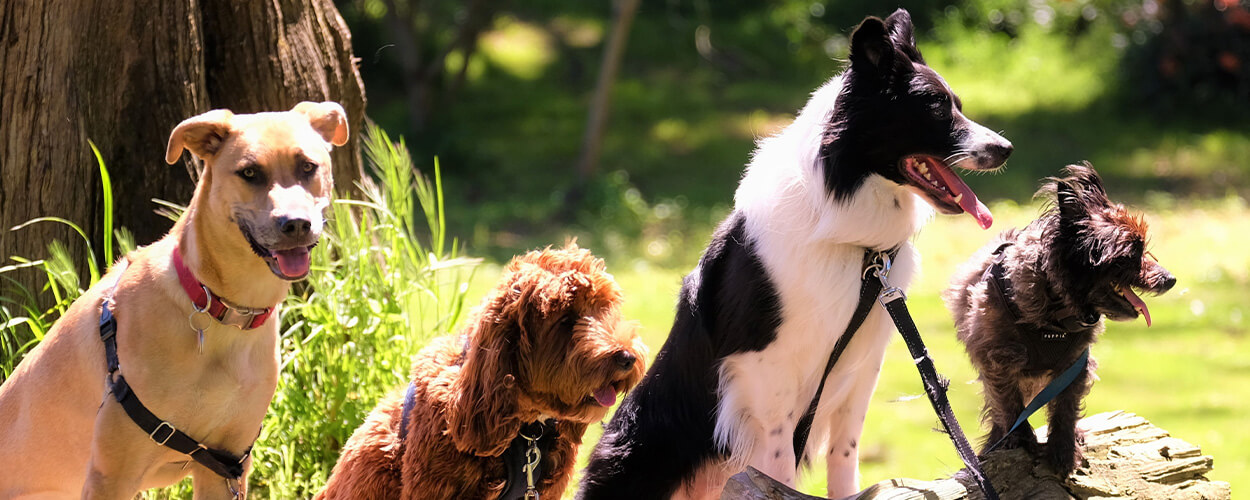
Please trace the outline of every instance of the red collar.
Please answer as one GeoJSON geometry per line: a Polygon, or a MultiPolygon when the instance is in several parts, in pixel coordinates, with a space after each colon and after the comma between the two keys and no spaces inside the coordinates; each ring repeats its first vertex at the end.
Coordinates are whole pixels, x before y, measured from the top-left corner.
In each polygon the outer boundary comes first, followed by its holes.
{"type": "Polygon", "coordinates": [[[236,326],[245,330],[258,328],[272,315],[274,307],[258,308],[250,308],[228,304],[199,281],[185,265],[179,248],[175,247],[172,260],[182,287],[192,301],[193,308],[198,312],[203,312],[223,324],[236,326]]]}

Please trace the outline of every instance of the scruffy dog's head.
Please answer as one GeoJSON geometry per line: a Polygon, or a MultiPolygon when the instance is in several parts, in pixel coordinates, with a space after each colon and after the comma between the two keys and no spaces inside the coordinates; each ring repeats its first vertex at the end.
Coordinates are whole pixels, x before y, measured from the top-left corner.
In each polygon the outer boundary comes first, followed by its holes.
{"type": "MultiPolygon", "coordinates": [[[[1143,315],[1150,324],[1149,310],[1137,292],[1156,294],[1168,291],[1177,280],[1147,252],[1148,233],[1144,219],[1109,200],[1097,173],[1088,164],[1067,166],[1060,177],[1047,179],[1037,196],[1047,198],[1049,205],[1041,217],[1022,230],[1006,230],[962,267],[944,297],[954,316],[958,334],[980,376],[985,399],[984,418],[991,427],[982,452],[986,453],[998,443],[1002,449],[1022,447],[1037,454],[1043,451],[1027,421],[1008,434],[1028,401],[1053,379],[1074,364],[1093,343],[1103,327],[1102,317],[1129,321],[1143,315]]],[[[1084,371],[1049,404],[1049,433],[1044,455],[1057,471],[1067,475],[1080,460],[1080,438],[1074,424],[1080,415],[1082,398],[1088,392],[1096,364],[1091,357],[1084,371]]]]}
{"type": "Polygon", "coordinates": [[[619,394],[639,383],[645,371],[646,348],[634,331],[634,324],[621,319],[622,292],[606,269],[604,262],[572,243],[562,249],[534,251],[514,259],[505,267],[504,276],[484,300],[468,332],[467,356],[459,380],[460,398],[449,410],[450,435],[462,448],[484,451],[506,445],[524,423],[551,418],[589,424],[602,419],[619,394]]]}
{"type": "Polygon", "coordinates": [[[1061,178],[1050,178],[1039,192],[1039,196],[1053,196],[1053,205],[1037,223],[1042,227],[1042,244],[1048,251],[1043,253],[1040,265],[1049,278],[1063,293],[1059,296],[1068,306],[1090,318],[1103,316],[1116,321],[1136,319],[1140,312],[1149,326],[1151,320],[1147,306],[1134,289],[1153,294],[1166,293],[1175,283],[1175,278],[1147,252],[1147,224],[1140,214],[1130,213],[1125,207],[1109,200],[1097,173],[1087,164],[1066,166],[1061,178]]]}

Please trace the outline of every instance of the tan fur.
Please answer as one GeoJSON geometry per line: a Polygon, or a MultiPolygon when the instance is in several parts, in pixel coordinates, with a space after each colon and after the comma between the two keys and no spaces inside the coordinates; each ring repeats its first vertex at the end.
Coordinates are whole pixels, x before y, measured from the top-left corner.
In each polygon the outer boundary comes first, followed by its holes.
{"type": "Polygon", "coordinates": [[[106,362],[98,327],[102,301],[116,288],[112,310],[118,321],[117,342],[121,373],[147,409],[203,444],[240,455],[256,437],[277,383],[277,314],[256,329],[245,331],[213,322],[204,334],[202,354],[188,320],[193,304],[179,284],[171,259],[176,246],[181,248],[186,265],[211,291],[238,306],[275,307],[288,293],[288,282],[275,275],[242,235],[240,224],[250,225],[258,242],[269,248],[311,244],[318,236],[314,230],[301,241],[288,241],[274,226],[276,216],[310,217],[315,230],[321,226],[321,209],[328,204],[332,191],[330,144],[342,145],[347,137],[345,113],[336,103],[302,103],[291,112],[236,115],[221,109],[185,120],[171,135],[166,161],[176,162],[185,148],[205,161],[204,172],[186,212],[163,239],[133,252],[71,306],[40,345],[31,351],[0,389],[0,498],[131,498],[143,489],[168,485],[191,474],[196,498],[231,498],[225,480],[187,457],[155,443],[127,416],[105,386],[106,362]],[[246,162],[266,174],[267,185],[251,185],[235,174],[246,162]],[[312,174],[298,175],[297,151],[320,167],[312,174]]]}
{"type": "Polygon", "coordinates": [[[505,270],[503,278],[485,298],[462,334],[437,340],[420,352],[414,362],[415,400],[402,446],[397,436],[405,388],[401,388],[379,404],[349,440],[320,499],[496,499],[507,476],[501,455],[524,424],[547,418],[556,418],[559,435],[552,450],[543,456],[543,475],[537,489],[543,498],[560,498],[569,481],[586,425],[604,418],[607,408],[586,399],[596,389],[611,383],[620,394],[637,383],[644,373],[645,348],[631,326],[620,318],[621,291],[599,259],[572,244],[563,250],[535,251],[513,260],[505,270]],[[616,362],[624,354],[625,364],[616,362]]]}

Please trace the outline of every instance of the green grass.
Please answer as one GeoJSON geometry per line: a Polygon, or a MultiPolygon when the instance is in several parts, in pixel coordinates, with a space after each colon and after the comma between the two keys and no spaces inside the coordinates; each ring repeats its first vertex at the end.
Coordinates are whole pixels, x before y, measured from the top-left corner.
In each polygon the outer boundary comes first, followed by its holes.
{"type": "MultiPolygon", "coordinates": [[[[1086,400],[1087,414],[1124,409],[1141,415],[1180,438],[1196,444],[1215,459],[1215,470],[1208,477],[1231,482],[1234,492],[1250,488],[1250,436],[1241,431],[1250,402],[1241,396],[1250,382],[1250,363],[1242,354],[1250,350],[1250,309],[1243,300],[1250,281],[1250,254],[1233,250],[1250,246],[1250,209],[1239,197],[1145,210],[1152,230],[1151,252],[1178,277],[1178,285],[1166,295],[1146,299],[1155,322],[1149,329],[1142,321],[1107,324],[1107,332],[1093,348],[1101,377],[1086,400]]],[[[922,254],[922,274],[912,286],[907,302],[941,373],[953,380],[950,395],[954,409],[970,439],[976,440],[981,434],[978,418],[981,402],[976,376],[953,332],[953,322],[938,297],[956,267],[1001,229],[1025,224],[1037,215],[1037,206],[1002,202],[991,205],[996,221],[992,231],[981,231],[969,217],[937,217],[915,240],[922,254]]],[[[946,476],[963,467],[946,436],[932,430],[939,427],[903,343],[895,341],[888,350],[880,384],[873,397],[861,447],[862,486],[898,476],[929,480],[946,476]]],[[[626,292],[625,315],[640,322],[640,333],[656,355],[671,326],[680,279],[695,263],[692,255],[682,268],[655,267],[644,259],[609,261],[609,268],[626,292]]],[[[823,464],[801,481],[803,491],[821,496],[824,492],[823,464]]],[[[498,267],[491,265],[480,273],[470,296],[475,298],[498,274],[498,267]]],[[[599,436],[599,426],[592,426],[584,441],[583,460],[599,436]]],[[[1045,416],[1037,414],[1031,422],[1042,426],[1045,416]]],[[[706,241],[710,226],[701,233],[706,241]]]]}

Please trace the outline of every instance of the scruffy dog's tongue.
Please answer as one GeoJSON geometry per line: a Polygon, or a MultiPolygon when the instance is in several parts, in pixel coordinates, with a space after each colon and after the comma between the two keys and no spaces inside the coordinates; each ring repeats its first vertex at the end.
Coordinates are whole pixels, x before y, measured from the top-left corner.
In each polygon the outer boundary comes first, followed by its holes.
{"type": "Polygon", "coordinates": [[[1148,327],[1151,326],[1151,319],[1149,311],[1146,305],[1142,299],[1127,286],[1122,289],[1122,294],[1144,317],[1148,327]]]}
{"type": "Polygon", "coordinates": [[[606,384],[606,385],[594,391],[593,396],[599,404],[605,407],[609,407],[616,403],[617,393],[616,389],[610,384],[606,384]]]}
{"type": "Polygon", "coordinates": [[[301,247],[286,250],[274,251],[273,254],[277,261],[280,271],[286,276],[295,277],[304,275],[308,273],[310,265],[310,255],[308,247],[301,247]]]}

